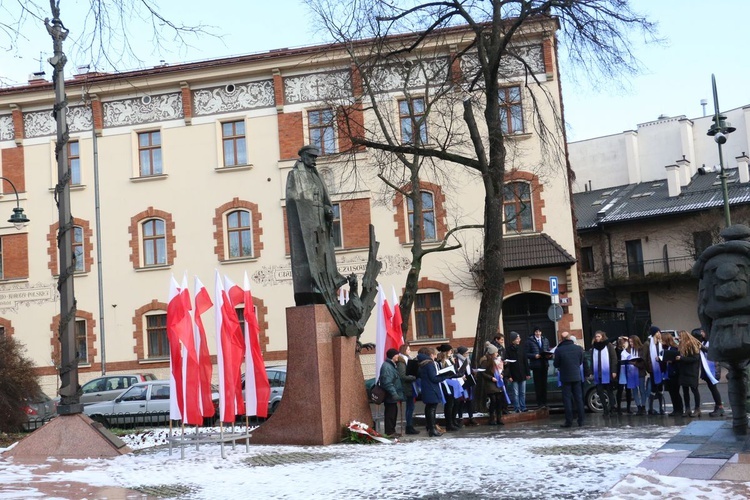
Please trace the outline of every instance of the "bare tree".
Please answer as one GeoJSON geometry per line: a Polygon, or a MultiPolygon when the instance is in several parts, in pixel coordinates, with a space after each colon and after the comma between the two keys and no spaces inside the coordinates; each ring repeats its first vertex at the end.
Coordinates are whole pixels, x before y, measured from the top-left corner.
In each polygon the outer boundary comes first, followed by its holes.
{"type": "MultiPolygon", "coordinates": [[[[498,329],[504,289],[503,250],[504,216],[503,204],[504,186],[515,160],[501,117],[501,82],[509,65],[525,73],[525,90],[530,98],[533,117],[530,126],[538,137],[541,153],[569,177],[571,171],[568,164],[562,113],[554,92],[550,92],[537,77],[537,60],[524,48],[533,40],[558,30],[570,62],[582,69],[590,81],[602,76],[611,82],[616,76],[637,72],[638,65],[632,51],[631,34],[636,32],[653,39],[656,25],[632,10],[627,0],[460,0],[393,2],[385,0],[307,0],[319,17],[322,29],[356,55],[352,61],[360,75],[394,72],[399,67],[405,91],[404,99],[409,99],[410,62],[417,58],[426,61],[437,56],[437,39],[447,39],[460,31],[465,38],[456,37],[456,51],[450,55],[444,72],[435,71],[429,79],[424,64],[416,65],[424,76],[419,95],[424,97],[422,116],[445,117],[440,132],[427,141],[405,140],[394,132],[387,100],[382,98],[363,80],[363,104],[375,118],[375,128],[359,127],[351,137],[352,145],[386,153],[400,159],[402,165],[426,160],[464,167],[481,179],[484,191],[483,241],[481,263],[475,270],[482,287],[474,349],[478,353],[498,329]],[[460,63],[460,75],[453,74],[456,63],[460,63]]],[[[412,120],[412,134],[419,130],[420,121],[412,120]]],[[[409,116],[415,118],[418,113],[410,106],[409,116]]],[[[418,230],[413,241],[419,241],[418,230]]]]}

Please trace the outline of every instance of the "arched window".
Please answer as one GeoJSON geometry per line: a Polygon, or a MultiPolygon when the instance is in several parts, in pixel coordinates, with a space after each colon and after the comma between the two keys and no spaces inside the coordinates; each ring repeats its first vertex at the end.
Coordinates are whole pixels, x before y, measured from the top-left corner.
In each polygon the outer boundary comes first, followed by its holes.
{"type": "MultiPolygon", "coordinates": [[[[422,217],[422,240],[436,240],[436,227],[435,210],[434,197],[432,193],[428,191],[421,191],[422,217]]],[[[414,204],[411,198],[407,198],[407,206],[409,225],[409,233],[410,239],[413,239],[414,217],[414,204]]]]}
{"type": "Polygon", "coordinates": [[[143,253],[143,262],[144,266],[166,265],[166,239],[165,222],[160,219],[150,219],[142,223],[143,253]]]}
{"type": "Polygon", "coordinates": [[[253,257],[252,219],[251,214],[248,210],[235,210],[227,214],[227,226],[228,248],[229,258],[253,257]]]}
{"type": "Polygon", "coordinates": [[[525,182],[511,182],[504,185],[504,206],[505,226],[507,232],[523,232],[533,230],[533,214],[530,184],[525,182]]]}
{"type": "Polygon", "coordinates": [[[75,266],[75,272],[83,272],[85,269],[84,244],[84,232],[82,226],[74,226],[72,246],[72,250],[75,266]]]}

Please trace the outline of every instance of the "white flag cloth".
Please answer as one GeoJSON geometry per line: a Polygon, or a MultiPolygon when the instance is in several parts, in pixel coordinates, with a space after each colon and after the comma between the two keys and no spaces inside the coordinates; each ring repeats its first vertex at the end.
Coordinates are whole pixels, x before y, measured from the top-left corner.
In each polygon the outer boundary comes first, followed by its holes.
{"type": "MultiPolygon", "coordinates": [[[[179,370],[179,373],[182,373],[181,367],[177,364],[181,364],[181,360],[177,359],[178,360],[173,359],[174,356],[170,355],[170,377],[169,381],[170,391],[170,403],[169,407],[171,420],[181,420],[182,416],[180,410],[179,401],[181,394],[181,388],[178,390],[178,383],[175,377],[175,370],[179,370]]],[[[172,274],[170,285],[168,303],[179,300],[179,286],[172,274]]],[[[170,343],[174,341],[173,339],[169,339],[170,343]]]]}
{"type": "Polygon", "coordinates": [[[376,358],[375,363],[375,373],[376,381],[379,377],[381,367],[384,361],[385,353],[385,348],[387,337],[387,328],[384,307],[386,300],[384,292],[381,285],[378,285],[378,293],[376,307],[376,350],[375,354],[376,358]]]}

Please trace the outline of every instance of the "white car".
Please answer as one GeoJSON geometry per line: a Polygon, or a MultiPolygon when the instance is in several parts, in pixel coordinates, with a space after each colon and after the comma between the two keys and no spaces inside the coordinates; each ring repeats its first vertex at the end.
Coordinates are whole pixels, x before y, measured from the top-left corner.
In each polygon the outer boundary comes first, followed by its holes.
{"type": "Polygon", "coordinates": [[[170,400],[170,393],[169,380],[157,380],[134,384],[113,400],[96,403],[84,406],[84,413],[96,421],[102,423],[105,427],[114,426],[132,426],[137,424],[148,425],[169,422],[170,400]]]}

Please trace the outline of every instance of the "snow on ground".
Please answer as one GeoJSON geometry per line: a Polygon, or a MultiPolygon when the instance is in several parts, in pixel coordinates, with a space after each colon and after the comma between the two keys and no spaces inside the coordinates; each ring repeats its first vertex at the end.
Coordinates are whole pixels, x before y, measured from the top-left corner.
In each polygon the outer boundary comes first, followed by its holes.
{"type": "MultiPolygon", "coordinates": [[[[167,429],[123,437],[137,452],[112,459],[69,460],[65,462],[81,469],[62,473],[52,462],[41,467],[15,464],[8,460],[0,460],[0,485],[0,499],[41,497],[33,486],[35,481],[68,482],[138,489],[175,486],[183,492],[182,498],[239,498],[250,493],[257,498],[329,498],[337,496],[349,498],[414,498],[439,495],[443,498],[596,498],[608,492],[642,461],[681,429],[652,426],[616,428],[582,428],[571,432],[548,428],[507,428],[500,430],[453,433],[440,438],[407,440],[391,445],[367,445],[343,444],[315,447],[281,446],[251,446],[246,453],[244,444],[225,448],[227,459],[221,459],[219,445],[201,445],[199,452],[192,446],[185,448],[185,458],[181,460],[179,448],[170,454],[166,446],[154,446],[165,442],[167,429]]],[[[632,483],[622,487],[638,488],[653,481],[647,471],[639,470],[632,483]]],[[[659,477],[660,481],[686,482],[659,477]]],[[[622,490],[624,496],[635,490],[622,490]]]]}

